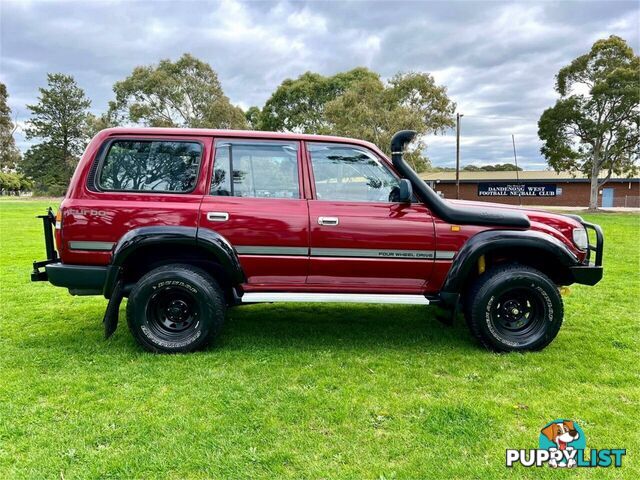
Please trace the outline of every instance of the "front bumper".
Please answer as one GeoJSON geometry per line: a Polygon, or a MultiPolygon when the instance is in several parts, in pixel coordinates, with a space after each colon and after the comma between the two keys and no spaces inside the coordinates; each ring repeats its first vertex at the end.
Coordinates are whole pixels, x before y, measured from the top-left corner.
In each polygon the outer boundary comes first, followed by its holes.
{"type": "Polygon", "coordinates": [[[582,284],[587,285],[595,285],[602,279],[603,275],[603,267],[590,265],[586,266],[578,266],[570,267],[571,274],[573,278],[574,283],[582,284]]]}
{"type": "Polygon", "coordinates": [[[585,227],[588,236],[588,240],[587,254],[582,264],[571,267],[570,268],[574,283],[589,285],[594,285],[602,279],[603,275],[603,266],[602,268],[604,240],[602,229],[599,225],[586,222],[579,216],[575,215],[567,215],[581,223],[585,227]],[[592,239],[588,232],[592,230],[596,241],[595,245],[591,243],[592,239]],[[591,262],[593,256],[593,264],[591,262]]]}

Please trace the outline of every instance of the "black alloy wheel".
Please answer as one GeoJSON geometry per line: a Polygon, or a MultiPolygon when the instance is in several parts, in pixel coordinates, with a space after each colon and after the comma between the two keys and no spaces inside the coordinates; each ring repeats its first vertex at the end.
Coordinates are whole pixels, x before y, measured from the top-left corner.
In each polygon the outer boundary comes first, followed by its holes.
{"type": "Polygon", "coordinates": [[[129,327],[134,337],[143,348],[155,352],[172,353],[189,352],[203,348],[208,345],[219,335],[224,319],[226,307],[223,292],[213,278],[202,269],[190,265],[172,264],[154,269],[142,277],[133,288],[129,297],[127,307],[127,318],[129,327]]]}
{"type": "Polygon", "coordinates": [[[489,314],[494,327],[501,336],[516,341],[523,338],[531,339],[541,334],[544,329],[544,299],[536,289],[519,287],[508,290],[495,300],[491,307],[489,314]]]}
{"type": "Polygon", "coordinates": [[[555,338],[563,322],[563,303],[557,287],[551,279],[540,271],[528,266],[511,263],[497,266],[488,270],[477,279],[465,296],[465,316],[471,332],[485,347],[497,351],[526,351],[541,350],[555,338]]]}

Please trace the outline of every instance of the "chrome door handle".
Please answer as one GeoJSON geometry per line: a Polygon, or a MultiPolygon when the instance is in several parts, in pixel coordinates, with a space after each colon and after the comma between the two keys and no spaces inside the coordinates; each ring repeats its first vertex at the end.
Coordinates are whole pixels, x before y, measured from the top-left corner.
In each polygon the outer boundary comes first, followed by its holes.
{"type": "Polygon", "coordinates": [[[229,218],[229,214],[226,212],[208,212],[207,215],[207,220],[211,221],[220,222],[227,221],[229,218]]]}
{"type": "Polygon", "coordinates": [[[319,225],[332,226],[337,226],[339,223],[339,218],[337,217],[318,217],[318,223],[319,225]]]}

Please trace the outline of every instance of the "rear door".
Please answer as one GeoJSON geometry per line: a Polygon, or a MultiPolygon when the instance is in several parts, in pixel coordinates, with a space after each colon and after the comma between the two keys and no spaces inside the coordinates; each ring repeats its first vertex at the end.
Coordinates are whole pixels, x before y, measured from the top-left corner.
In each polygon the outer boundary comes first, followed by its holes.
{"type": "Polygon", "coordinates": [[[214,158],[208,193],[203,199],[200,211],[200,228],[209,228],[226,237],[239,254],[240,261],[248,281],[247,289],[269,286],[304,285],[308,271],[308,253],[309,227],[308,206],[303,194],[303,184],[301,147],[299,141],[262,140],[219,138],[215,141],[214,158]]]}
{"type": "Polygon", "coordinates": [[[408,293],[422,292],[432,272],[435,252],[434,221],[428,209],[420,203],[401,204],[395,201],[398,191],[398,178],[376,154],[363,147],[345,144],[318,143],[306,143],[312,181],[313,198],[309,202],[310,228],[310,269],[308,279],[309,285],[330,287],[339,290],[408,293]]]}

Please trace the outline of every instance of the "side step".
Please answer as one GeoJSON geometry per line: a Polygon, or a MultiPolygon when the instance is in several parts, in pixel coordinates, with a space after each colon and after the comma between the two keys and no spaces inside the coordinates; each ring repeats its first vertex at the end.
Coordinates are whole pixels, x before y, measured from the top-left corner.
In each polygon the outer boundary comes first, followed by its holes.
{"type": "Polygon", "coordinates": [[[283,302],[326,302],[351,303],[403,304],[416,305],[429,305],[431,301],[422,295],[396,294],[365,294],[349,293],[345,294],[335,293],[307,293],[285,292],[248,292],[243,294],[240,300],[243,303],[260,303],[283,302]]]}

